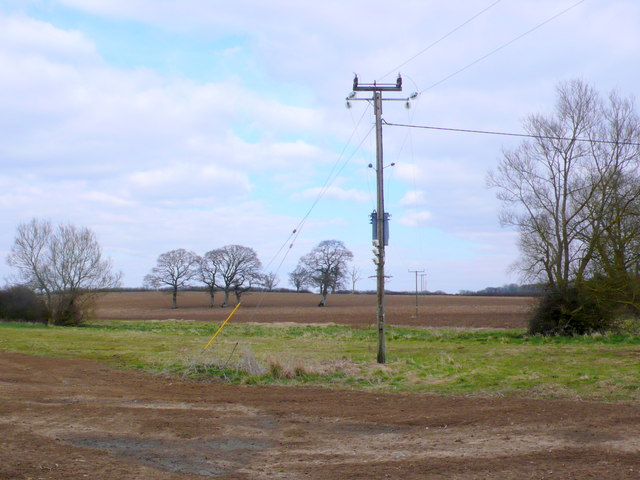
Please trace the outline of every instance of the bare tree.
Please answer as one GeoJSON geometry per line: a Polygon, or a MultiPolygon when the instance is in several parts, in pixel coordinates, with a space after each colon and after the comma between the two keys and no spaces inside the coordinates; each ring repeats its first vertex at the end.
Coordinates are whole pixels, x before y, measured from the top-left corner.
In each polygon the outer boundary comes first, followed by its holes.
{"type": "Polygon", "coordinates": [[[351,287],[352,294],[356,294],[356,283],[362,278],[361,275],[361,271],[357,266],[353,265],[349,272],[349,276],[351,283],[351,287]]]}
{"type": "Polygon", "coordinates": [[[589,174],[590,154],[588,143],[575,141],[577,138],[588,137],[597,119],[598,98],[595,91],[581,82],[575,81],[560,86],[558,90],[559,98],[556,115],[549,118],[539,115],[530,116],[524,125],[527,132],[537,138],[531,141],[525,141],[514,151],[505,151],[497,171],[489,174],[488,184],[498,189],[498,196],[504,207],[499,220],[505,226],[515,226],[520,231],[520,247],[522,255],[518,268],[523,272],[526,279],[539,281],[543,279],[554,289],[565,290],[573,280],[582,278],[588,263],[591,247],[580,242],[589,226],[585,213],[596,189],[589,174]]]}
{"type": "Polygon", "coordinates": [[[600,120],[595,135],[600,141],[591,145],[591,152],[593,160],[593,173],[596,192],[589,204],[587,217],[590,223],[590,229],[583,241],[593,243],[594,249],[591,274],[603,280],[595,287],[605,292],[607,296],[616,296],[628,306],[632,306],[636,311],[640,309],[640,283],[638,267],[640,260],[640,183],[638,167],[640,160],[640,118],[636,112],[633,100],[622,98],[614,92],[608,97],[608,103],[600,110],[600,120]]]}
{"type": "Polygon", "coordinates": [[[326,305],[326,300],[330,291],[333,292],[343,284],[347,274],[348,263],[352,260],[353,256],[352,252],[347,249],[343,242],[336,240],[326,240],[321,242],[308,254],[302,257],[299,262],[299,266],[307,272],[309,284],[319,288],[321,296],[321,300],[318,306],[322,307],[326,305]]]}
{"type": "Polygon", "coordinates": [[[177,309],[177,297],[178,289],[187,286],[192,279],[196,278],[199,272],[200,259],[194,252],[183,249],[176,249],[162,254],[158,257],[156,266],[145,276],[144,281],[145,286],[159,288],[165,285],[171,287],[172,295],[172,308],[177,309]]]}
{"type": "Polygon", "coordinates": [[[547,117],[539,115],[529,117],[524,127],[535,138],[522,143],[518,148],[505,152],[496,172],[491,172],[488,177],[488,185],[497,189],[497,195],[504,207],[500,218],[503,225],[516,227],[520,234],[521,258],[516,265],[525,279],[545,283],[563,299],[568,291],[585,290],[591,295],[598,290],[602,291],[596,304],[616,298],[622,303],[638,305],[635,299],[640,294],[637,267],[640,256],[640,182],[638,176],[640,124],[632,99],[623,99],[614,93],[605,101],[588,85],[576,80],[558,86],[558,101],[555,114],[547,117]]]}
{"type": "Polygon", "coordinates": [[[211,251],[207,252],[200,258],[199,267],[200,280],[206,285],[210,298],[209,307],[214,307],[214,302],[215,292],[219,287],[217,283],[218,272],[220,267],[220,264],[216,249],[211,251]]]}
{"type": "Polygon", "coordinates": [[[229,292],[233,291],[239,303],[242,294],[247,291],[261,279],[261,272],[262,265],[256,253],[252,248],[239,245],[228,245],[216,250],[216,256],[218,264],[218,270],[219,286],[224,292],[224,299],[222,307],[226,307],[228,303],[229,292]]]}
{"type": "Polygon", "coordinates": [[[298,292],[308,284],[309,280],[308,276],[308,272],[302,265],[297,265],[293,271],[289,273],[289,279],[291,284],[296,288],[296,292],[298,292]]]}
{"type": "Polygon", "coordinates": [[[262,283],[266,289],[270,292],[278,285],[279,281],[275,272],[268,272],[262,276],[262,283]]]}
{"type": "Polygon", "coordinates": [[[56,324],[76,324],[81,322],[86,316],[98,290],[120,286],[121,273],[112,273],[112,261],[103,258],[101,248],[94,233],[86,227],[79,228],[70,224],[53,227],[51,222],[33,219],[28,223],[20,224],[17,229],[16,237],[7,260],[10,265],[17,270],[18,281],[43,294],[46,300],[50,321],[56,324]]]}

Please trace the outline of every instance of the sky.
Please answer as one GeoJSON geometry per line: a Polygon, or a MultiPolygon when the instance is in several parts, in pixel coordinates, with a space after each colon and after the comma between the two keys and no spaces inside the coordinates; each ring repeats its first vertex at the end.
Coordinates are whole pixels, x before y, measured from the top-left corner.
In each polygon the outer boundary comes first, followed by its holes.
{"type": "MultiPolygon", "coordinates": [[[[383,118],[391,123],[522,133],[522,123],[528,115],[553,113],[557,84],[578,78],[595,87],[603,96],[615,89],[625,96],[640,95],[640,3],[635,0],[396,0],[327,0],[320,2],[285,0],[0,0],[0,280],[10,282],[11,270],[6,261],[18,224],[37,218],[88,227],[96,233],[105,254],[122,273],[124,286],[139,287],[161,253],[182,247],[200,254],[233,243],[255,248],[266,270],[276,272],[283,288],[299,258],[324,239],[340,239],[354,254],[354,265],[361,271],[357,289],[375,289],[369,216],[375,208],[375,145],[373,109],[366,100],[345,104],[356,72],[361,82],[394,82],[399,72],[403,78],[403,92],[383,94],[385,98],[405,98],[418,91],[408,110],[403,101],[384,101],[383,118]]],[[[500,204],[486,184],[486,173],[496,167],[503,151],[517,147],[518,138],[384,126],[385,208],[391,216],[386,262],[389,290],[414,290],[416,269],[425,272],[418,288],[451,293],[521,282],[509,267],[518,258],[517,233],[499,226],[500,204]]]]}

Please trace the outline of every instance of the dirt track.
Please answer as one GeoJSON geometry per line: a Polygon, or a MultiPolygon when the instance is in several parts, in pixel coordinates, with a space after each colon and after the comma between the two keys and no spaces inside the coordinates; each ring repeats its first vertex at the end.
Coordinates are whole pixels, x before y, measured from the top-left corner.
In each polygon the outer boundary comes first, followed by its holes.
{"type": "Polygon", "coordinates": [[[220,478],[225,479],[535,479],[640,479],[640,411],[637,406],[513,399],[448,398],[292,388],[244,387],[200,383],[113,370],[89,361],[38,358],[0,352],[0,479],[143,479],[147,480],[220,478]]]}

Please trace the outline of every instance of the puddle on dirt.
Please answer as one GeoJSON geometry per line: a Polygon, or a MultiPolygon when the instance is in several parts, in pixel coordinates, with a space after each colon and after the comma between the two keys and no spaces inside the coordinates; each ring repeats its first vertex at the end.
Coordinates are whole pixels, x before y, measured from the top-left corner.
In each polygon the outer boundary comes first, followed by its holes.
{"type": "Polygon", "coordinates": [[[336,433],[366,435],[379,435],[393,433],[398,433],[402,430],[398,426],[358,423],[339,423],[337,424],[331,425],[331,431],[336,433]]]}
{"type": "Polygon", "coordinates": [[[272,442],[238,437],[229,437],[217,440],[196,441],[144,439],[125,437],[103,437],[75,436],[65,439],[70,443],[77,446],[104,451],[117,457],[136,461],[158,469],[174,473],[184,473],[210,477],[221,476],[232,472],[246,465],[250,458],[258,451],[264,450],[272,446],[272,442]]]}
{"type": "Polygon", "coordinates": [[[624,440],[626,439],[621,435],[604,432],[599,431],[595,429],[576,429],[564,432],[563,435],[566,439],[574,443],[581,444],[592,444],[616,442],[624,440]]]}

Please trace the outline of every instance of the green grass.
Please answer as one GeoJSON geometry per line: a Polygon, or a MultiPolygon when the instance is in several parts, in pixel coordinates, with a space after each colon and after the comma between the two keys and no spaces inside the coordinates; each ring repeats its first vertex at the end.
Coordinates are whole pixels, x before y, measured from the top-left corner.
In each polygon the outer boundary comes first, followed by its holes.
{"type": "Polygon", "coordinates": [[[382,391],[426,392],[447,395],[507,395],[612,401],[640,399],[640,337],[631,335],[598,335],[578,337],[528,337],[523,330],[498,331],[403,328],[388,327],[388,364],[376,364],[377,333],[375,328],[353,328],[345,326],[273,326],[242,324],[229,324],[207,350],[202,351],[219,324],[178,321],[104,321],[90,323],[82,327],[57,327],[0,322],[0,349],[42,356],[91,359],[106,362],[120,368],[137,368],[245,384],[275,384],[314,385],[382,391]]]}

